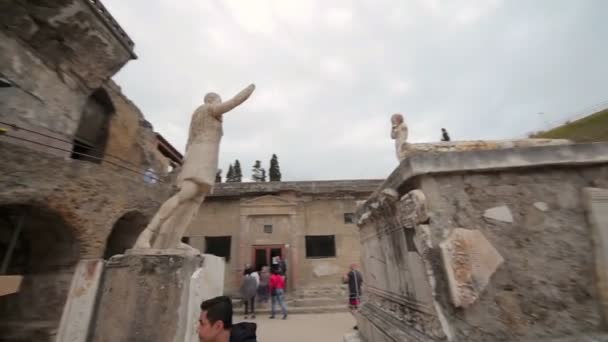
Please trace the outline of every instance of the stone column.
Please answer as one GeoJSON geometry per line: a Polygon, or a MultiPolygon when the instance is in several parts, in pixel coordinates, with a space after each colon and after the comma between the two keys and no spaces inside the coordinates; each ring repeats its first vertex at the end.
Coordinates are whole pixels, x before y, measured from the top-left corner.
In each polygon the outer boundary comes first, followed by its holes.
{"type": "Polygon", "coordinates": [[[288,260],[289,264],[287,265],[289,274],[291,278],[290,289],[294,292],[298,289],[299,269],[299,254],[298,241],[299,237],[297,233],[298,231],[296,216],[295,214],[291,214],[288,216],[289,228],[291,237],[290,240],[290,259],[288,260]]]}
{"type": "Polygon", "coordinates": [[[101,278],[104,268],[104,261],[101,259],[92,259],[88,260],[81,260],[76,267],[72,280],[71,285],[63,312],[56,340],[58,342],[83,342],[87,341],[95,306],[95,302],[101,278]]]}
{"type": "Polygon", "coordinates": [[[252,253],[251,248],[250,230],[251,222],[250,216],[245,213],[241,212],[241,217],[240,221],[241,223],[239,232],[238,237],[239,241],[238,242],[238,254],[239,256],[236,264],[232,267],[233,277],[237,290],[240,286],[241,274],[242,274],[244,265],[249,262],[251,253],[252,253]]]}

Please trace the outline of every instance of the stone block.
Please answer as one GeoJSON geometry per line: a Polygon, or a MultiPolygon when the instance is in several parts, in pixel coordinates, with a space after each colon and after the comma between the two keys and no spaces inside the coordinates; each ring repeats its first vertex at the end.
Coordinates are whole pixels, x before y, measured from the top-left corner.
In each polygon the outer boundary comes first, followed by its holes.
{"type": "Polygon", "coordinates": [[[429,220],[429,215],[427,209],[426,195],[420,189],[414,189],[401,197],[400,201],[396,205],[398,213],[397,214],[397,219],[402,226],[406,228],[414,228],[416,224],[425,222],[429,220]]]}
{"type": "Polygon", "coordinates": [[[481,294],[489,282],[491,277],[504,261],[503,257],[499,253],[480,231],[457,228],[450,233],[446,239],[439,244],[450,291],[453,306],[466,308],[472,304],[481,294]]]}
{"type": "Polygon", "coordinates": [[[104,261],[100,259],[84,260],[79,262],[76,268],[61,319],[56,341],[59,342],[83,342],[87,341],[95,306],[95,302],[101,279],[104,267],[104,261]]]}
{"type": "Polygon", "coordinates": [[[548,207],[547,203],[543,202],[536,202],[533,204],[535,208],[543,212],[544,212],[548,211],[549,207],[548,207]]]}
{"type": "Polygon", "coordinates": [[[591,228],[591,235],[593,246],[593,252],[595,257],[597,288],[598,290],[600,310],[604,327],[608,327],[608,189],[594,188],[583,188],[583,195],[584,205],[591,228]]]}
{"type": "Polygon", "coordinates": [[[225,263],[223,258],[208,254],[203,254],[203,267],[196,270],[192,275],[190,279],[190,285],[188,299],[188,312],[186,318],[186,326],[185,331],[189,333],[185,341],[190,342],[198,342],[199,340],[196,330],[200,313],[200,305],[203,300],[222,295],[223,293],[225,270],[225,263]]]}
{"type": "Polygon", "coordinates": [[[497,221],[509,223],[513,223],[514,219],[510,210],[508,206],[502,205],[504,206],[500,206],[488,209],[484,212],[484,218],[485,218],[497,221]]]}
{"type": "Polygon", "coordinates": [[[224,276],[221,270],[224,261],[215,257],[183,255],[122,255],[111,258],[108,264],[99,296],[99,305],[96,315],[91,341],[174,341],[192,341],[198,313],[197,308],[201,301],[209,297],[221,294],[224,276]]]}

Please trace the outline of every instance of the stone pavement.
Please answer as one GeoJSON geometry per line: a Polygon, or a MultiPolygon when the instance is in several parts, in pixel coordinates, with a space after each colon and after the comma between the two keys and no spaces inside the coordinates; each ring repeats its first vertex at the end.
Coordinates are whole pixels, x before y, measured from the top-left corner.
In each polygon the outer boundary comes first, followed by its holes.
{"type": "MultiPolygon", "coordinates": [[[[290,315],[286,320],[276,319],[269,319],[267,315],[260,315],[254,320],[246,320],[258,323],[258,327],[257,331],[258,341],[265,342],[308,342],[312,341],[319,342],[339,342],[343,341],[343,337],[346,333],[354,331],[353,327],[356,323],[354,317],[349,313],[327,313],[325,314],[302,314],[290,315]]],[[[243,315],[234,315],[235,322],[239,322],[243,321],[243,315]]]]}

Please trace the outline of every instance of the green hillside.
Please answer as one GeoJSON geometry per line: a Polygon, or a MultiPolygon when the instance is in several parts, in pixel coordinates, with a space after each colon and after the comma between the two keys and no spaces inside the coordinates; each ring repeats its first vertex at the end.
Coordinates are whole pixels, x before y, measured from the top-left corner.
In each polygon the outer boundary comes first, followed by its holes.
{"type": "Polygon", "coordinates": [[[531,136],[534,138],[549,138],[556,139],[561,138],[566,139],[570,139],[576,142],[589,142],[608,141],[608,109],[604,110],[578,120],[568,123],[545,132],[540,132],[531,136]]]}

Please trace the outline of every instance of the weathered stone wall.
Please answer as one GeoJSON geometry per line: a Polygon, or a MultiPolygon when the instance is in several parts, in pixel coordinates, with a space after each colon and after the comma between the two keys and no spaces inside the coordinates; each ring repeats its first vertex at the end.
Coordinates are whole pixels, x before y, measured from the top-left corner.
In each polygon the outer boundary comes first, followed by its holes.
{"type": "Polygon", "coordinates": [[[95,89],[116,72],[127,62],[135,56],[133,52],[133,43],[103,6],[98,2],[79,0],[61,0],[41,3],[37,1],[25,0],[1,2],[0,7],[0,17],[4,31],[29,45],[51,68],[74,74],[84,86],[90,89],[95,89]]]}
{"type": "Polygon", "coordinates": [[[11,83],[10,87],[0,89],[0,119],[14,121],[19,124],[31,124],[68,137],[72,136],[76,130],[81,113],[87,97],[121,68],[127,61],[133,57],[132,46],[125,45],[126,35],[117,35],[116,30],[121,30],[119,26],[108,24],[109,13],[99,17],[99,10],[88,1],[78,0],[64,0],[40,4],[33,1],[22,0],[0,2],[0,20],[3,24],[0,33],[0,75],[11,83]]]}
{"type": "Polygon", "coordinates": [[[157,175],[162,176],[167,174],[169,163],[168,159],[160,153],[157,147],[157,139],[150,123],[146,121],[138,107],[123,94],[119,86],[110,80],[103,86],[109,95],[115,110],[110,119],[109,126],[109,136],[105,151],[107,156],[110,155],[117,158],[106,157],[107,160],[124,164],[124,160],[134,165],[126,165],[142,170],[149,168],[153,169],[157,175]]]}
{"type": "Polygon", "coordinates": [[[0,119],[21,125],[42,127],[47,132],[54,132],[65,137],[71,137],[76,131],[81,113],[87,98],[92,91],[80,86],[74,76],[68,73],[64,74],[59,73],[44,62],[44,58],[23,42],[0,30],[0,72],[13,86],[5,88],[0,88],[0,119]]]}
{"type": "Polygon", "coordinates": [[[569,336],[575,340],[580,335],[602,330],[595,262],[605,251],[595,251],[590,228],[585,217],[583,189],[587,187],[607,188],[608,184],[608,144],[587,144],[485,151],[458,152],[429,155],[421,154],[405,160],[358,212],[362,246],[362,260],[368,298],[357,318],[363,337],[370,341],[431,340],[501,341],[540,340],[569,336]],[[421,192],[429,216],[414,199],[414,188],[421,192]]]}
{"type": "MultiPolygon", "coordinates": [[[[581,168],[550,168],[517,172],[505,172],[425,177],[421,180],[421,189],[426,193],[431,215],[430,231],[436,244],[452,228],[460,227],[480,231],[505,259],[504,265],[498,269],[479,301],[465,311],[449,310],[457,334],[466,334],[472,339],[487,339],[488,335],[498,339],[536,338],[569,335],[597,329],[599,322],[597,295],[594,279],[594,261],[589,229],[581,199],[583,188],[598,183],[608,184],[608,166],[581,168]],[[483,216],[487,209],[506,206],[513,217],[512,222],[504,222],[483,216]]],[[[438,284],[447,284],[444,278],[438,278],[438,284]]]]}
{"type": "MultiPolygon", "coordinates": [[[[169,195],[172,190],[167,183],[148,184],[143,181],[143,176],[115,166],[62,158],[0,141],[0,159],[4,162],[0,174],[0,209],[21,207],[32,208],[25,218],[28,223],[20,239],[29,247],[28,256],[30,263],[25,270],[25,276],[19,293],[4,297],[0,304],[1,315],[7,318],[5,322],[24,320],[39,320],[50,323],[58,324],[76,262],[81,259],[102,258],[112,229],[122,216],[136,212],[149,219],[158,207],[169,195]],[[39,217],[38,210],[48,211],[61,220],[61,226],[50,230],[55,221],[31,221],[35,217],[39,217]],[[52,231],[51,235],[44,235],[46,231],[52,231]]],[[[13,329],[0,324],[0,331],[6,332],[25,331],[17,326],[13,329]]],[[[128,228],[140,232],[144,226],[133,226],[128,228]]]]}
{"type": "Polygon", "coordinates": [[[0,205],[28,204],[47,208],[59,214],[72,229],[80,247],[80,258],[97,258],[103,256],[106,241],[114,225],[125,213],[137,211],[151,218],[157,208],[169,195],[172,190],[168,183],[145,184],[142,175],[111,165],[100,165],[72,159],[65,159],[30,150],[26,148],[0,142],[0,160],[3,160],[3,171],[0,175],[0,205]]]}

